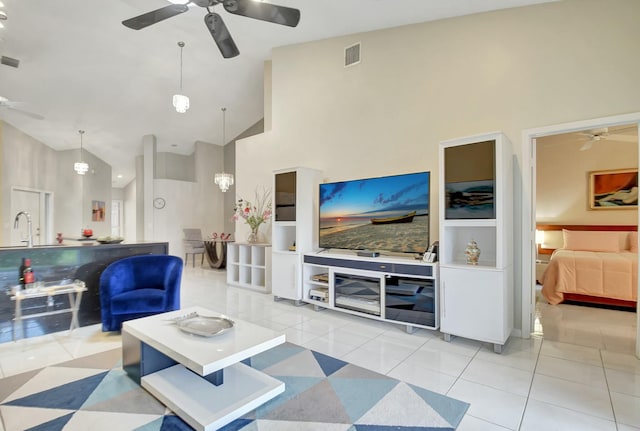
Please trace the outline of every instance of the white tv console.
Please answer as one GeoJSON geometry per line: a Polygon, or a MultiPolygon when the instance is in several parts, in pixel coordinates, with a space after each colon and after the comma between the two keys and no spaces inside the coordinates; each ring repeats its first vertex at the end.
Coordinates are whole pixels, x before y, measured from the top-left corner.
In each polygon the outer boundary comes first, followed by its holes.
{"type": "Polygon", "coordinates": [[[417,327],[431,329],[439,329],[439,312],[438,263],[427,263],[411,258],[392,256],[367,257],[357,256],[356,252],[342,252],[333,250],[303,254],[302,287],[303,301],[314,305],[316,309],[331,309],[383,321],[389,321],[406,325],[407,332],[411,333],[417,327]]]}

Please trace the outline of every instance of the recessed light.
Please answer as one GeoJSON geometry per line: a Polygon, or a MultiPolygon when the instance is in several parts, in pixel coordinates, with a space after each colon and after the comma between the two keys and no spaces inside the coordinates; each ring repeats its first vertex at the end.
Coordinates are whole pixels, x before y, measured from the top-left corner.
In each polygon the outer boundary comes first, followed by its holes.
{"type": "Polygon", "coordinates": [[[123,175],[119,174],[120,175],[117,175],[118,180],[119,179],[123,178],[123,175]]]}
{"type": "Polygon", "coordinates": [[[0,7],[4,7],[4,4],[1,0],[0,3],[0,7]]]}
{"type": "Polygon", "coordinates": [[[4,25],[1,21],[0,24],[0,28],[4,28],[4,25]]]}

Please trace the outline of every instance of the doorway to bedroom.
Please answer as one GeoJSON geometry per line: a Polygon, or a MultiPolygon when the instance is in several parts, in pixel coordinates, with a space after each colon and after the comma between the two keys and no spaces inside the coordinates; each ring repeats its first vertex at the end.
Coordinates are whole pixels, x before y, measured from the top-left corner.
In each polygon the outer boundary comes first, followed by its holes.
{"type": "Polygon", "coordinates": [[[638,313],[566,304],[549,305],[544,297],[540,297],[540,287],[536,282],[546,268],[550,251],[563,246],[562,230],[536,234],[536,225],[631,225],[635,228],[638,224],[637,204],[634,208],[611,210],[591,209],[589,203],[589,173],[625,168],[638,168],[638,125],[640,113],[573,123],[526,131],[523,135],[523,154],[531,154],[529,166],[523,161],[523,243],[532,245],[523,250],[523,333],[544,333],[545,338],[579,345],[639,354],[638,329],[638,313]]]}

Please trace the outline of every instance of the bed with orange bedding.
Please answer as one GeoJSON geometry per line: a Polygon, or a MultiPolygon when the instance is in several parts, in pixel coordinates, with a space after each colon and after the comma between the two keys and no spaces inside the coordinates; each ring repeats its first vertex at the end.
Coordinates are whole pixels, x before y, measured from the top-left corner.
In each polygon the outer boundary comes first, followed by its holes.
{"type": "Polygon", "coordinates": [[[547,268],[542,277],[542,293],[551,305],[563,302],[566,294],[587,295],[593,297],[626,301],[637,301],[637,269],[638,255],[629,251],[619,252],[600,252],[559,249],[553,253],[547,268]]]}
{"type": "Polygon", "coordinates": [[[637,232],[603,232],[563,230],[564,243],[562,248],[555,250],[542,277],[542,294],[550,304],[557,304],[569,300],[636,307],[638,288],[637,274],[638,270],[637,232]]]}

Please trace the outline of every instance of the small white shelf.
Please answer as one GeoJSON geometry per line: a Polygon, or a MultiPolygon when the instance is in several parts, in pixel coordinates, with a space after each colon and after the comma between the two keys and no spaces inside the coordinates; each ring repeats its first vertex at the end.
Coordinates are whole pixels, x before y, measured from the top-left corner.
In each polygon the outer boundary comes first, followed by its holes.
{"type": "Polygon", "coordinates": [[[253,410],[284,391],[286,387],[284,383],[246,365],[240,362],[224,369],[224,384],[216,386],[181,365],[176,365],[141,378],[141,385],[155,397],[177,414],[196,430],[203,431],[217,430],[234,419],[253,410]]]}
{"type": "Polygon", "coordinates": [[[262,243],[251,244],[249,243],[227,243],[227,284],[234,286],[252,289],[265,293],[271,293],[271,245],[262,243]]]}

